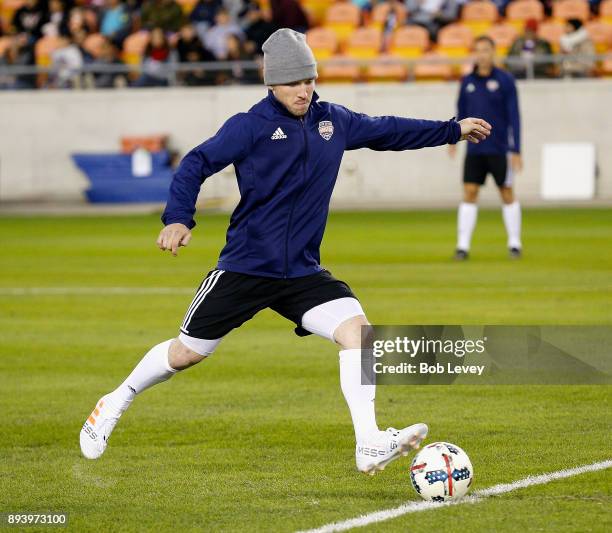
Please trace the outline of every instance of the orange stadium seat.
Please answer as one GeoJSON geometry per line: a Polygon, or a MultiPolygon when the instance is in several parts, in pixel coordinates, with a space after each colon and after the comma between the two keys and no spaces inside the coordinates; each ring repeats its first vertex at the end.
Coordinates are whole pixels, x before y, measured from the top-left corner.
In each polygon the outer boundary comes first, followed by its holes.
{"type": "Polygon", "coordinates": [[[382,30],[371,27],[363,27],[355,30],[349,37],[345,53],[350,57],[360,59],[372,59],[377,57],[381,51],[383,39],[382,30]]]}
{"type": "Polygon", "coordinates": [[[487,35],[492,38],[495,43],[497,56],[507,56],[508,51],[519,34],[519,33],[516,27],[507,23],[501,23],[490,27],[486,34],[487,35]]]}
{"type": "Polygon", "coordinates": [[[198,0],[176,0],[185,15],[189,15],[192,11],[198,0]]]}
{"type": "MultiPolygon", "coordinates": [[[[453,69],[450,64],[440,63],[427,63],[419,62],[415,65],[414,72],[415,81],[426,81],[437,80],[442,81],[451,79],[453,76],[453,69]]],[[[435,52],[431,52],[424,55],[421,59],[439,59],[448,57],[435,52]]]]}
{"type": "Polygon", "coordinates": [[[3,27],[6,32],[9,28],[15,11],[20,8],[25,4],[25,0],[0,0],[0,15],[1,23],[3,20],[3,27]]]}
{"type": "Polygon", "coordinates": [[[337,37],[334,31],[328,28],[318,27],[307,31],[306,34],[306,39],[314,54],[317,60],[323,60],[330,57],[336,53],[338,46],[338,42],[337,37]]]}
{"type": "Polygon", "coordinates": [[[608,77],[612,77],[612,55],[609,55],[603,60],[599,69],[599,73],[603,76],[608,77]]]}
{"type": "Polygon", "coordinates": [[[522,32],[526,21],[530,19],[534,19],[541,22],[544,18],[544,12],[543,5],[537,0],[521,0],[509,3],[506,10],[506,20],[511,24],[515,26],[518,30],[522,32]]]}
{"type": "Polygon", "coordinates": [[[390,52],[393,56],[405,58],[419,58],[429,48],[430,44],[429,32],[421,26],[402,26],[393,35],[390,48],[390,52]]]}
{"type": "Polygon", "coordinates": [[[473,1],[464,5],[461,14],[461,22],[466,26],[470,28],[474,36],[482,35],[496,22],[499,17],[498,9],[494,3],[487,0],[482,1],[473,1]]]}
{"type": "Polygon", "coordinates": [[[123,60],[126,64],[133,65],[138,65],[141,61],[141,60],[149,41],[149,32],[143,30],[129,35],[125,40],[123,46],[123,60]]]}
{"type": "Polygon", "coordinates": [[[593,21],[586,24],[584,24],[592,40],[598,54],[606,53],[610,49],[612,49],[612,26],[598,21],[593,21]]]}
{"type": "Polygon", "coordinates": [[[326,82],[328,81],[350,83],[359,81],[360,77],[360,67],[353,61],[347,60],[347,57],[342,55],[336,55],[329,59],[325,64],[321,65],[319,69],[320,81],[326,82]]]}
{"type": "Polygon", "coordinates": [[[96,33],[87,36],[83,43],[83,49],[90,54],[95,58],[100,57],[104,43],[106,42],[106,38],[100,33],[96,33]]]}
{"type": "Polygon", "coordinates": [[[559,53],[560,49],[560,40],[561,36],[565,34],[565,29],[563,25],[555,22],[545,22],[539,25],[537,33],[539,37],[548,41],[551,45],[552,49],[554,53],[559,53]]]}
{"type": "Polygon", "coordinates": [[[600,18],[599,20],[604,23],[612,25],[612,0],[604,0],[600,3],[599,12],[600,18]]]}
{"type": "Polygon", "coordinates": [[[590,10],[588,2],[585,0],[559,0],[552,3],[552,17],[555,21],[563,23],[569,19],[578,19],[586,23],[590,16],[590,10]]]}
{"type": "Polygon", "coordinates": [[[468,27],[460,23],[454,23],[446,26],[441,29],[438,34],[438,45],[437,50],[442,54],[452,57],[458,57],[460,58],[468,56],[474,39],[472,32],[468,27]]]}
{"type": "Polygon", "coordinates": [[[9,36],[5,36],[7,37],[0,37],[0,58],[3,57],[6,52],[11,45],[12,43],[13,38],[9,36]]]}
{"type": "Polygon", "coordinates": [[[384,24],[392,8],[395,13],[397,21],[397,26],[403,26],[406,22],[408,13],[406,7],[401,3],[396,3],[392,6],[389,2],[383,2],[374,6],[372,10],[370,26],[372,26],[380,29],[384,29],[384,24]]]}
{"type": "Polygon", "coordinates": [[[60,48],[61,39],[58,37],[46,36],[39,39],[35,44],[35,57],[36,65],[44,67],[47,67],[51,65],[51,55],[56,49],[60,48]]]}
{"type": "Polygon", "coordinates": [[[349,2],[340,2],[331,5],[326,12],[324,26],[333,30],[336,34],[341,45],[346,41],[351,33],[360,25],[361,19],[361,11],[357,6],[349,2]]]}
{"type": "MultiPolygon", "coordinates": [[[[299,2],[309,18],[312,25],[320,25],[324,20],[326,11],[334,2],[334,0],[302,0],[299,2]]],[[[269,0],[264,0],[264,2],[260,1],[260,6],[264,7],[262,3],[267,3],[269,6],[269,0]]]]}
{"type": "Polygon", "coordinates": [[[379,82],[391,82],[406,81],[408,77],[409,71],[407,66],[398,62],[394,56],[386,55],[381,55],[378,59],[367,66],[365,74],[366,81],[379,82]]]}

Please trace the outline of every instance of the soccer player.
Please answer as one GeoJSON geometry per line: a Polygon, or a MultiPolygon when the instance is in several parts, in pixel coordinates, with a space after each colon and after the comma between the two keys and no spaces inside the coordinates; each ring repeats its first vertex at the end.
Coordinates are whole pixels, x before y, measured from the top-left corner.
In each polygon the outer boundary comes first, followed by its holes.
{"type": "Polygon", "coordinates": [[[313,333],[339,344],[340,384],[352,418],[356,440],[356,461],[358,470],[372,474],[420,444],[429,429],[422,423],[399,429],[378,430],[374,407],[375,385],[361,384],[361,327],[370,325],[358,300],[346,283],[337,279],[320,264],[319,249],[326,223],[330,199],[344,151],[367,147],[376,150],[404,150],[453,143],[465,139],[475,143],[489,136],[490,125],[482,119],[431,121],[393,117],[371,117],[332,103],[321,102],[314,91],[317,74],[315,59],[302,34],[288,29],[279,29],[264,44],[264,81],[269,88],[268,95],[247,112],[230,117],[215,135],[185,155],[172,181],[157,245],[177,256],[179,247],[191,242],[196,200],[204,179],[234,163],[241,198],[231,217],[226,242],[216,266],[205,276],[184,316],[178,337],[153,346],[119,387],[101,398],[79,433],[82,455],[93,460],[103,455],[113,428],[137,394],[210,356],[224,337],[263,309],[270,308],[295,323],[297,336],[313,333]]]}
{"type": "MultiPolygon", "coordinates": [[[[476,64],[473,72],[462,79],[458,102],[458,120],[471,115],[481,117],[492,125],[492,134],[482,144],[469,144],[464,162],[463,179],[464,184],[463,199],[459,206],[458,213],[457,245],[454,259],[461,260],[468,259],[472,235],[476,225],[479,188],[483,185],[488,174],[492,175],[498,187],[503,204],[502,213],[507,233],[507,244],[511,258],[520,258],[522,246],[521,241],[521,210],[519,202],[515,200],[513,189],[513,180],[514,174],[521,171],[523,166],[520,150],[520,119],[516,86],[513,77],[508,73],[494,66],[495,45],[492,39],[483,35],[476,39],[474,48],[476,64]]],[[[452,158],[456,152],[456,146],[452,145],[448,149],[452,158]]]]}

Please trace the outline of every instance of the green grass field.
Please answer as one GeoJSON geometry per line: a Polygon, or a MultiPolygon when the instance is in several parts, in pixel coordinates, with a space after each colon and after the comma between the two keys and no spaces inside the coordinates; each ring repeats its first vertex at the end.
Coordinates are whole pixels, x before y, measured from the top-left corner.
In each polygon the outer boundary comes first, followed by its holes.
{"type": "MultiPolygon", "coordinates": [[[[201,277],[216,263],[228,216],[201,215],[192,242],[176,259],[157,250],[154,243],[160,224],[156,216],[76,218],[0,218],[4,254],[0,263],[0,512],[68,511],[71,531],[288,531],[311,528],[418,500],[409,482],[410,457],[397,461],[379,475],[370,478],[355,472],[352,425],[338,384],[337,348],[319,337],[297,338],[286,320],[267,310],[225,339],[211,359],[140,395],[116,428],[105,456],[94,462],[81,458],[77,433],[99,397],[116,386],[153,344],[174,336],[201,277]],[[125,287],[110,293],[105,287],[125,287]]],[[[348,281],[374,324],[612,324],[612,210],[606,209],[526,210],[524,216],[524,258],[516,263],[507,259],[501,212],[481,210],[470,262],[452,263],[455,215],[454,211],[332,213],[322,252],[323,263],[336,277],[348,281]]],[[[399,386],[379,387],[376,400],[380,427],[424,421],[431,425],[428,441],[445,440],[464,447],[475,466],[475,489],[612,458],[610,386],[399,386]]],[[[410,514],[363,529],[367,531],[612,531],[612,471],[604,470],[492,497],[477,503],[410,514]]]]}

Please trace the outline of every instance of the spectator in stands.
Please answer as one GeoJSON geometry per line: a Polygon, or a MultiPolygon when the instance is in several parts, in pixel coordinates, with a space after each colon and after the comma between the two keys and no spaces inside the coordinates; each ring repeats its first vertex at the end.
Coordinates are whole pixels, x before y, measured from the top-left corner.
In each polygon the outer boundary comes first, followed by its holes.
{"type": "MultiPolygon", "coordinates": [[[[13,38],[4,58],[7,65],[24,66],[33,66],[35,62],[34,43],[30,38],[27,33],[21,33],[13,38]]],[[[8,88],[15,89],[34,89],[37,87],[35,74],[19,74],[14,76],[13,80],[8,84],[8,88]]]]}
{"type": "Polygon", "coordinates": [[[83,54],[78,44],[67,37],[60,37],[60,46],[51,53],[51,66],[52,72],[49,79],[50,86],[58,88],[81,88],[81,79],[80,75],[84,62],[83,54]]]}
{"type": "MultiPolygon", "coordinates": [[[[240,65],[234,64],[230,70],[221,72],[217,82],[225,84],[256,84],[261,82],[258,69],[250,69],[244,68],[240,65]]],[[[253,55],[248,53],[241,38],[236,35],[231,34],[227,36],[227,54],[224,59],[227,61],[249,61],[253,59],[253,55]]]]}
{"type": "Polygon", "coordinates": [[[198,0],[190,13],[189,18],[195,25],[204,24],[207,28],[213,26],[215,23],[215,18],[218,12],[222,8],[222,4],[221,0],[198,0]]]}
{"type": "MultiPolygon", "coordinates": [[[[508,58],[521,58],[523,62],[519,64],[512,62],[508,62],[508,68],[513,75],[517,78],[522,79],[526,78],[529,70],[528,64],[533,62],[534,56],[549,56],[553,53],[549,42],[537,36],[538,24],[538,20],[531,19],[526,22],[524,35],[517,38],[513,43],[508,53],[508,58]]],[[[533,73],[536,78],[541,78],[553,76],[552,63],[547,63],[538,62],[533,65],[533,73]]]]}
{"type": "Polygon", "coordinates": [[[67,36],[69,35],[68,24],[68,15],[65,4],[63,0],[49,0],[49,10],[46,21],[42,28],[42,34],[47,35],[56,36],[60,35],[67,36]]]}
{"type": "MultiPolygon", "coordinates": [[[[93,85],[97,88],[108,88],[123,87],[127,85],[127,81],[125,75],[117,72],[112,73],[110,72],[101,71],[93,73],[93,85]]],[[[122,64],[118,56],[118,51],[115,45],[106,37],[102,44],[99,56],[92,62],[92,66],[110,66],[122,64]]]]}
{"type": "Polygon", "coordinates": [[[146,48],[142,63],[143,71],[140,77],[134,82],[134,86],[139,87],[144,87],[167,86],[168,82],[165,65],[169,60],[170,56],[170,47],[168,41],[162,28],[156,27],[151,30],[149,43],[146,48]]]}
{"type": "Polygon", "coordinates": [[[130,31],[130,19],[126,7],[118,0],[106,0],[104,8],[101,15],[100,33],[110,40],[110,41],[120,47],[130,31]]]}
{"type": "Polygon", "coordinates": [[[141,19],[143,27],[147,29],[156,28],[160,28],[165,32],[177,32],[185,21],[182,9],[174,0],[147,0],[143,5],[141,19]]]}
{"type": "MultiPolygon", "coordinates": [[[[560,39],[561,52],[564,54],[578,56],[595,56],[595,48],[587,30],[579,19],[569,19],[566,24],[566,32],[560,39]]],[[[593,59],[588,57],[583,57],[576,59],[567,59],[562,62],[562,75],[568,77],[586,77],[592,75],[595,64],[593,59]]]]}
{"type": "MultiPolygon", "coordinates": [[[[180,63],[190,63],[211,62],[216,61],[216,57],[207,49],[203,46],[199,38],[193,25],[190,23],[185,25],[181,28],[176,46],[180,63]]],[[[182,83],[188,86],[215,85],[216,71],[208,71],[204,69],[197,69],[186,72],[181,72],[178,77],[182,83]]]]}
{"type": "Polygon", "coordinates": [[[272,13],[272,21],[278,28],[290,28],[301,33],[305,33],[309,26],[307,15],[297,0],[270,0],[270,5],[272,13]]]}
{"type": "MultiPolygon", "coordinates": [[[[495,5],[500,15],[501,16],[505,16],[505,14],[507,6],[510,2],[510,0],[491,0],[495,5]]],[[[463,5],[468,2],[465,1],[463,2],[458,2],[462,5],[463,5]]],[[[470,0],[473,1],[478,1],[476,0],[470,0]]],[[[486,1],[488,0],[483,0],[486,1]]]]}
{"type": "Polygon", "coordinates": [[[256,54],[262,54],[262,46],[265,41],[277,28],[271,20],[270,12],[265,14],[257,4],[250,5],[245,17],[246,21],[245,32],[247,41],[246,45],[249,50],[256,54]]]}
{"type": "Polygon", "coordinates": [[[17,33],[24,33],[32,40],[36,40],[40,38],[42,34],[42,28],[47,19],[47,13],[43,6],[42,2],[38,0],[25,0],[24,4],[14,12],[12,20],[12,25],[17,33]]]}
{"type": "Polygon", "coordinates": [[[227,39],[229,35],[236,35],[243,39],[244,35],[241,29],[236,23],[232,21],[227,10],[223,9],[218,10],[215,20],[215,25],[205,32],[204,45],[214,54],[217,59],[223,59],[227,56],[228,50],[227,39]]]}
{"type": "Polygon", "coordinates": [[[407,0],[405,2],[409,15],[409,23],[422,26],[427,29],[432,40],[436,40],[438,31],[444,26],[454,21],[458,18],[459,10],[459,5],[457,0],[407,0]]]}

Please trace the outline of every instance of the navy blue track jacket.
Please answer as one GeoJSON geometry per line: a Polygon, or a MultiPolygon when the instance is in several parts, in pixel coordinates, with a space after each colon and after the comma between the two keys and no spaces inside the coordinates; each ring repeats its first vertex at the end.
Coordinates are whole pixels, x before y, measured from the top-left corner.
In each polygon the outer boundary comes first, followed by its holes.
{"type": "Polygon", "coordinates": [[[203,180],[234,163],[241,198],[231,217],[225,244],[216,268],[228,271],[275,278],[296,278],[321,271],[319,250],[326,224],[330,200],[344,151],[367,148],[379,151],[415,149],[457,142],[461,135],[460,127],[454,119],[447,121],[426,121],[389,116],[373,117],[351,111],[340,105],[319,101],[316,92],[305,116],[297,119],[269,91],[267,96],[245,113],[240,113],[229,118],[214,136],[189,152],[183,159],[171,183],[167,205],[162,217],[164,224],[181,223],[193,229],[196,200],[203,180]]]}
{"type": "Polygon", "coordinates": [[[461,83],[458,101],[458,120],[470,117],[478,117],[484,119],[492,125],[491,135],[485,140],[477,144],[469,144],[467,152],[470,155],[505,155],[509,152],[520,153],[520,123],[518,97],[514,79],[511,74],[501,69],[494,67],[490,75],[486,77],[479,75],[476,70],[464,77],[461,83]]]}

